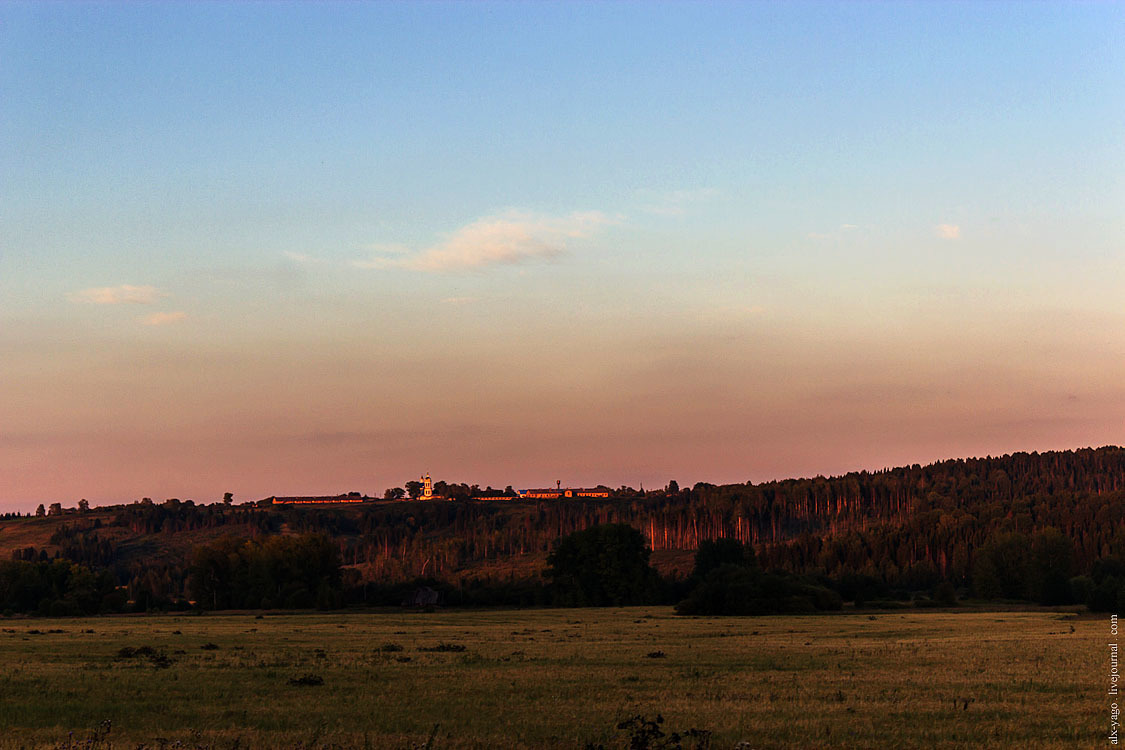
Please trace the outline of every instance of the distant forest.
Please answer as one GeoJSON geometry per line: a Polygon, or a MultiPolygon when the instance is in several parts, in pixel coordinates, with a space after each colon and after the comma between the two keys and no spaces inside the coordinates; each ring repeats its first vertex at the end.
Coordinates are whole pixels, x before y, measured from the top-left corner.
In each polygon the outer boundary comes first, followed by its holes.
{"type": "MultiPolygon", "coordinates": [[[[42,543],[13,550],[12,560],[0,563],[0,611],[52,614],[190,607],[335,607],[350,603],[389,604],[423,581],[443,592],[450,603],[552,603],[551,587],[543,575],[546,559],[562,537],[602,524],[625,524],[638,530],[651,551],[696,550],[706,540],[730,539],[754,549],[762,569],[803,578],[858,603],[932,601],[940,588],[943,596],[1027,600],[1045,603],[1085,603],[1103,611],[1125,606],[1125,448],[1104,448],[956,460],[841,476],[727,485],[668,486],[656,492],[619,488],[610,499],[383,502],[342,507],[237,505],[229,502],[204,505],[174,499],[95,509],[52,509],[53,532],[42,543]],[[185,549],[172,540],[192,538],[185,549]]],[[[671,579],[652,593],[671,601],[683,596],[682,585],[671,579]]],[[[7,515],[0,529],[43,520],[7,515]]]]}

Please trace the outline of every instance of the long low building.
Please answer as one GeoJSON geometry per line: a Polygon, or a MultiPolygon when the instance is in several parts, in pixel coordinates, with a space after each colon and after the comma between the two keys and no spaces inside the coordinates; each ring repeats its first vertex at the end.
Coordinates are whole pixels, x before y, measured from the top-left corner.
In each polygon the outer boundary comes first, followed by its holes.
{"type": "Polygon", "coordinates": [[[290,497],[272,496],[266,500],[275,505],[310,504],[321,504],[361,503],[375,500],[356,493],[333,496],[296,496],[290,497]]]}
{"type": "Polygon", "coordinates": [[[591,489],[555,488],[546,488],[544,489],[526,489],[517,491],[518,496],[522,499],[550,499],[573,498],[607,498],[611,495],[608,489],[595,488],[591,489]]]}

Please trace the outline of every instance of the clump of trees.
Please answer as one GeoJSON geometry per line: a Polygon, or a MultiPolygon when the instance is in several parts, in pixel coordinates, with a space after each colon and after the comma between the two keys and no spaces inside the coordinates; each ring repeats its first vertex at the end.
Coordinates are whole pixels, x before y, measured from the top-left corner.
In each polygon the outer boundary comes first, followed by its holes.
{"type": "Polygon", "coordinates": [[[1030,600],[1047,605],[1072,603],[1070,580],[1074,572],[1074,549],[1072,541],[1054,528],[1046,528],[1030,536],[1014,532],[998,534],[982,546],[975,558],[972,577],[973,592],[979,597],[987,599],[1001,598],[1030,600]]]}
{"type": "Polygon", "coordinates": [[[663,603],[679,588],[690,592],[675,608],[678,613],[686,615],[753,615],[838,609],[842,608],[842,599],[837,593],[815,581],[787,574],[765,571],[759,565],[753,548],[733,539],[706,540],[699,545],[691,578],[682,584],[663,580],[649,564],[650,553],[643,536],[628,524],[601,524],[569,535],[559,540],[549,556],[546,577],[550,582],[552,601],[561,606],[610,606],[663,603]]]}
{"type": "Polygon", "coordinates": [[[1091,611],[1125,613],[1125,564],[1119,556],[1111,555],[1100,559],[1096,562],[1090,574],[1073,577],[1069,582],[1071,596],[1075,602],[1085,603],[1091,611]]]}
{"type": "Polygon", "coordinates": [[[17,560],[0,562],[0,605],[6,613],[26,613],[44,616],[60,616],[120,612],[126,605],[126,594],[117,589],[115,580],[109,571],[94,572],[87,568],[64,559],[47,561],[29,561],[17,560]]]}
{"type": "Polygon", "coordinates": [[[555,602],[564,606],[615,606],[652,603],[659,600],[662,586],[660,576],[649,564],[650,552],[641,533],[627,524],[601,524],[559,539],[547,559],[548,567],[545,575],[550,581],[555,602]]]}
{"type": "Polygon", "coordinates": [[[317,533],[293,536],[274,536],[260,541],[228,537],[196,548],[189,572],[188,589],[198,606],[205,609],[280,608],[336,608],[343,602],[340,563],[337,546],[326,536],[317,533]]]}
{"type": "Polygon", "coordinates": [[[733,539],[720,539],[701,542],[696,554],[690,594],[676,606],[677,613],[683,615],[758,615],[838,609],[842,608],[842,599],[837,593],[821,585],[789,575],[767,572],[760,567],[753,549],[733,539]]]}
{"type": "Polygon", "coordinates": [[[135,533],[169,533],[206,528],[216,528],[224,526],[245,526],[255,531],[274,531],[279,524],[277,515],[258,511],[250,507],[233,505],[225,502],[206,505],[198,505],[192,501],[169,498],[158,504],[147,497],[140,502],[122,506],[114,515],[112,525],[128,528],[135,533]]]}

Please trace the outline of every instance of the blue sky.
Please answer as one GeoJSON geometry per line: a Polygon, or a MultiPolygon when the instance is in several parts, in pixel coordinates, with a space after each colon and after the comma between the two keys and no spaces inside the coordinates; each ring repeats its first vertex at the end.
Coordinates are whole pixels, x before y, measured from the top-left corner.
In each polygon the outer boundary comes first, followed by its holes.
{"type": "Polygon", "coordinates": [[[1125,165],[1125,6],[1108,3],[735,3],[7,4],[0,6],[0,345],[0,506],[82,495],[105,502],[142,495],[201,497],[383,488],[426,469],[454,480],[535,485],[562,472],[575,484],[754,480],[982,453],[1120,442],[1125,351],[1122,170],[1125,165]]]}

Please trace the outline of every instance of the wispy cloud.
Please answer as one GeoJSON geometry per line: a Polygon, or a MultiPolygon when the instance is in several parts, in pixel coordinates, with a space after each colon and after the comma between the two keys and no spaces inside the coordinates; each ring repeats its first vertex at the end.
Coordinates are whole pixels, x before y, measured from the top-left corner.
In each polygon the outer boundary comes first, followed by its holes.
{"type": "Polygon", "coordinates": [[[320,259],[306,254],[290,251],[284,251],[283,254],[288,259],[297,263],[306,264],[319,262],[320,259]]]}
{"type": "Polygon", "coordinates": [[[808,239],[819,240],[825,240],[838,238],[842,237],[845,233],[854,232],[862,228],[858,225],[846,223],[839,226],[837,230],[830,232],[810,232],[806,235],[808,239]]]}
{"type": "Polygon", "coordinates": [[[147,316],[142,319],[143,324],[150,326],[160,326],[172,324],[185,320],[187,316],[186,312],[182,311],[172,311],[168,312],[157,312],[147,316]]]}
{"type": "Polygon", "coordinates": [[[941,239],[955,240],[960,238],[961,230],[959,225],[945,224],[940,224],[935,227],[935,232],[941,239]]]}
{"type": "Polygon", "coordinates": [[[479,269],[491,266],[516,264],[532,260],[551,258],[564,254],[570,241],[587,237],[616,220],[598,211],[577,212],[564,216],[552,216],[514,211],[497,216],[482,218],[455,231],[442,242],[416,252],[381,253],[370,259],[355,261],[353,265],[363,268],[398,268],[426,272],[442,272],[479,269]]]}
{"type": "Polygon", "coordinates": [[[125,284],[113,287],[106,287],[90,288],[69,293],[68,298],[71,302],[85,304],[115,305],[120,304],[154,304],[160,299],[169,295],[152,286],[137,286],[125,284]]]}
{"type": "Polygon", "coordinates": [[[362,248],[377,256],[390,255],[404,255],[412,252],[411,248],[405,244],[397,243],[372,243],[362,248]]]}
{"type": "Polygon", "coordinates": [[[640,208],[645,212],[660,216],[683,216],[692,207],[713,199],[720,195],[720,191],[713,188],[699,188],[695,189],[660,192],[645,190],[639,192],[640,198],[646,202],[640,208]]]}

